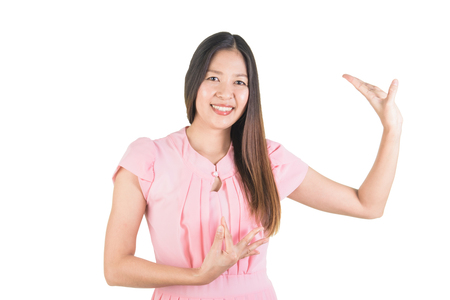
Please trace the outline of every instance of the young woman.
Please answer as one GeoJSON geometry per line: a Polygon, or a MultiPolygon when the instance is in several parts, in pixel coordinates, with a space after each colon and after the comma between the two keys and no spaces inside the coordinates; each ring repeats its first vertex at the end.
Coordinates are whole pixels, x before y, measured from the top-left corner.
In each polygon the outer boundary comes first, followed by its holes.
{"type": "Polygon", "coordinates": [[[104,259],[105,275],[108,284],[132,287],[155,288],[153,300],[168,299],[276,299],[275,291],[266,273],[266,254],[269,238],[277,232],[280,222],[280,200],[285,197],[323,211],[363,218],[376,218],[382,215],[394,177],[397,162],[402,124],[402,117],[394,101],[398,83],[394,80],[387,94],[378,88],[351,76],[344,75],[369,101],[379,116],[384,128],[382,139],[377,158],[365,181],[358,190],[340,184],[321,175],[278,143],[265,139],[261,109],[257,68],[251,49],[240,36],[222,32],[209,37],[201,43],[194,54],[186,75],[185,98],[188,118],[191,125],[160,139],[139,138],[129,146],[113,176],[114,188],[112,209],[107,228],[104,259]],[[144,213],[148,222],[157,263],[135,257],[136,235],[144,213]]]}

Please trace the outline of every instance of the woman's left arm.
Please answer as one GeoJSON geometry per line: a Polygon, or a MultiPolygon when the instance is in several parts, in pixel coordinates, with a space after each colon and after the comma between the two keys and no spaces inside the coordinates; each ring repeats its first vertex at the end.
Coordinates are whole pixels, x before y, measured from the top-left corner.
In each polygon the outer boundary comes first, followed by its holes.
{"type": "Polygon", "coordinates": [[[377,87],[346,74],[342,76],[355,86],[366,98],[379,116],[383,126],[383,133],[377,156],[373,166],[359,190],[340,184],[325,177],[314,170],[310,167],[302,183],[287,197],[319,210],[361,218],[377,218],[382,216],[394,178],[398,159],[402,126],[403,120],[400,112],[394,101],[398,86],[398,81],[394,79],[387,94],[377,87]]]}

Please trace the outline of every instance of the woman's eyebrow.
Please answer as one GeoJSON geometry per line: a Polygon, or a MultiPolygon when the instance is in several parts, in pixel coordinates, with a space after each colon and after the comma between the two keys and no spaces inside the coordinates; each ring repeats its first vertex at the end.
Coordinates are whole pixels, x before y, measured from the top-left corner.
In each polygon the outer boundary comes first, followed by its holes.
{"type": "MultiPolygon", "coordinates": [[[[223,75],[223,73],[219,71],[215,70],[207,70],[207,72],[215,73],[219,75],[223,75]]],[[[245,74],[240,74],[240,73],[238,74],[233,74],[234,76],[239,77],[249,77],[245,74]]]]}

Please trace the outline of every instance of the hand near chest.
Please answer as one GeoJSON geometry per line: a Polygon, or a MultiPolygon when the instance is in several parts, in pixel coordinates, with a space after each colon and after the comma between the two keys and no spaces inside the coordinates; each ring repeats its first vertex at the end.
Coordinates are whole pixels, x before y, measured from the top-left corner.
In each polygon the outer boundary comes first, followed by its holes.
{"type": "Polygon", "coordinates": [[[217,229],[213,243],[208,253],[205,258],[201,267],[196,269],[196,275],[201,283],[202,284],[208,284],[213,281],[240,260],[246,257],[259,254],[260,253],[255,249],[268,241],[268,238],[261,239],[250,244],[249,243],[253,240],[255,236],[263,227],[259,227],[252,230],[240,241],[234,245],[232,236],[229,230],[224,217],[222,217],[221,224],[217,229]],[[222,245],[225,241],[225,250],[222,250],[222,245]]]}

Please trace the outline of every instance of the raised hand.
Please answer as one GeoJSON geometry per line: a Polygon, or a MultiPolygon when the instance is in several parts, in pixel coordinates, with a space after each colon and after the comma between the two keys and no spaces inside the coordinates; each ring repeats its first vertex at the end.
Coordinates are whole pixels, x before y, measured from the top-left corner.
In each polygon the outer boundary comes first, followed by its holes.
{"type": "Polygon", "coordinates": [[[202,284],[208,284],[214,280],[224,272],[237,263],[237,261],[248,256],[260,254],[256,249],[258,247],[267,242],[268,242],[269,238],[264,238],[249,244],[258,232],[264,228],[262,227],[255,228],[251,231],[240,241],[235,246],[233,243],[232,236],[229,231],[224,217],[222,217],[220,226],[219,226],[215,236],[214,241],[200,268],[197,269],[197,276],[201,277],[202,284]],[[225,250],[222,250],[222,244],[224,238],[225,240],[225,250]]]}
{"type": "Polygon", "coordinates": [[[397,130],[401,131],[403,120],[402,116],[394,100],[398,89],[398,80],[394,79],[391,84],[388,93],[385,92],[376,86],[367,83],[355,77],[345,74],[342,76],[349,81],[355,88],[363,94],[372,106],[378,115],[384,128],[388,130],[397,130]]]}

